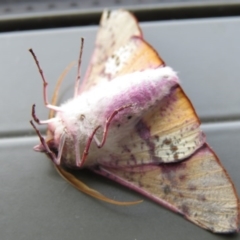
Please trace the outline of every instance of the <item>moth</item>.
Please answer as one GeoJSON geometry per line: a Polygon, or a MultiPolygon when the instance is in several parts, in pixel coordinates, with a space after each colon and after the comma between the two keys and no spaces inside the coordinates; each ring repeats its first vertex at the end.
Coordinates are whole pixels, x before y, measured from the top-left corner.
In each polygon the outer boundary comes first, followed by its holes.
{"type": "Polygon", "coordinates": [[[37,151],[46,153],[50,158],[60,173],[70,182],[81,190],[97,198],[117,204],[121,203],[108,199],[96,191],[89,188],[64,169],[63,166],[78,168],[87,168],[96,173],[106,177],[138,192],[177,213],[181,214],[187,219],[203,228],[210,230],[216,233],[229,233],[238,231],[239,213],[239,203],[237,193],[231,180],[214,151],[208,146],[205,136],[200,127],[200,121],[190,101],[179,84],[178,76],[174,70],[165,64],[158,54],[144,39],[137,21],[132,14],[124,10],[104,11],[101,18],[94,51],[87,72],[81,84],[80,79],[81,48],[73,98],[59,106],[56,105],[58,86],[55,92],[53,101],[49,102],[47,96],[47,83],[35,54],[30,50],[36,62],[44,83],[43,92],[45,105],[50,111],[50,118],[46,120],[39,120],[35,112],[35,104],[32,109],[33,120],[38,124],[46,124],[48,128],[47,137],[42,136],[33,121],[30,121],[40,139],[40,143],[33,148],[37,151]]]}

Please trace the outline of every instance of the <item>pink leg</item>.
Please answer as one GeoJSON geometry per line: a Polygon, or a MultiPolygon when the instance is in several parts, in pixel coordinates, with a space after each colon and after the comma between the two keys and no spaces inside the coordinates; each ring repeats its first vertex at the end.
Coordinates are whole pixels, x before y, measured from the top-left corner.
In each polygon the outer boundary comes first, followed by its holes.
{"type": "Polygon", "coordinates": [[[33,104],[32,107],[32,116],[35,122],[39,124],[39,125],[43,124],[47,124],[51,122],[55,121],[55,118],[53,118],[46,120],[38,120],[40,119],[36,116],[35,111],[35,104],[33,104]]]}
{"type": "Polygon", "coordinates": [[[77,75],[77,76],[75,84],[74,93],[74,98],[76,98],[78,94],[79,90],[80,76],[80,71],[82,56],[83,50],[84,40],[85,39],[81,38],[81,42],[80,51],[78,62],[77,75]]]}
{"type": "Polygon", "coordinates": [[[29,50],[32,55],[34,59],[40,74],[43,81],[43,92],[44,102],[46,107],[55,111],[61,111],[61,108],[60,108],[56,106],[54,106],[50,104],[49,103],[47,99],[47,85],[48,85],[47,81],[46,81],[44,76],[43,71],[40,66],[39,62],[35,54],[32,49],[29,49],[29,50]]]}
{"type": "Polygon", "coordinates": [[[119,108],[114,111],[111,115],[106,121],[106,123],[104,129],[103,136],[102,140],[100,144],[97,144],[98,148],[99,148],[103,147],[104,143],[105,143],[109,127],[111,122],[114,117],[115,116],[121,111],[127,108],[132,107],[131,103],[130,105],[127,105],[119,108]]]}
{"type": "MultiPolygon", "coordinates": [[[[116,109],[106,121],[106,123],[104,129],[103,136],[102,140],[100,144],[96,143],[98,147],[99,148],[103,147],[104,143],[105,143],[108,131],[108,129],[113,118],[121,111],[132,106],[131,103],[130,105],[124,106],[118,109],[116,109]]],[[[83,166],[84,163],[87,157],[91,143],[97,131],[101,126],[97,126],[99,127],[96,127],[88,139],[87,143],[84,150],[83,155],[80,161],[76,158],[76,165],[79,167],[83,166]]],[[[78,151],[77,148],[76,144],[78,144],[79,143],[75,142],[75,151],[78,151]]],[[[80,155],[76,152],[76,156],[80,155]]]]}
{"type": "Polygon", "coordinates": [[[48,154],[54,163],[58,162],[57,161],[57,159],[55,155],[49,148],[45,140],[42,136],[40,132],[36,127],[33,122],[34,121],[30,121],[30,123],[33,127],[39,137],[41,143],[45,149],[47,154],[48,154]]]}
{"type": "MultiPolygon", "coordinates": [[[[101,126],[97,126],[99,127],[96,127],[88,139],[88,140],[84,149],[83,154],[83,155],[80,161],[78,160],[80,159],[76,159],[76,163],[77,167],[82,167],[85,162],[86,158],[87,158],[90,146],[94,136],[95,135],[97,131],[101,126]]],[[[78,142],[74,143],[77,144],[77,143],[78,142]]]]}
{"type": "Polygon", "coordinates": [[[37,105],[33,104],[32,107],[32,116],[35,122],[39,124],[40,124],[40,122],[39,117],[38,119],[35,113],[35,106],[37,105]]]}

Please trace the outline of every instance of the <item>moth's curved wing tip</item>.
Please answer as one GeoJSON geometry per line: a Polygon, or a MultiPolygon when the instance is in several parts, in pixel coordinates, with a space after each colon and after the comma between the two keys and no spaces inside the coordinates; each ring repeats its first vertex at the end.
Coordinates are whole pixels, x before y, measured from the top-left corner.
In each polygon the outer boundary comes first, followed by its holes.
{"type": "Polygon", "coordinates": [[[111,16],[112,15],[119,15],[119,14],[126,18],[133,19],[135,21],[137,29],[138,29],[140,37],[141,36],[143,36],[142,30],[139,25],[138,23],[138,19],[137,18],[132,12],[122,8],[113,10],[111,9],[105,8],[102,13],[101,16],[100,21],[100,25],[101,25],[108,20],[111,16]]]}

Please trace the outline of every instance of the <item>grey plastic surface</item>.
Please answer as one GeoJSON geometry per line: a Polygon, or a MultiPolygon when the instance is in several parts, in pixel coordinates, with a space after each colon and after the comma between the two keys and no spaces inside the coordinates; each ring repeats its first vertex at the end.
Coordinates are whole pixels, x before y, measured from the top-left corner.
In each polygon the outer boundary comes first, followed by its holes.
{"type": "MultiPolygon", "coordinates": [[[[144,199],[143,203],[135,206],[121,207],[104,203],[80,193],[59,177],[45,155],[33,152],[32,146],[38,142],[37,137],[31,136],[32,130],[29,123],[32,102],[37,104],[37,115],[42,119],[47,118],[47,112],[44,108],[42,96],[42,83],[34,62],[27,49],[32,47],[38,56],[46,77],[49,82],[49,96],[52,91],[57,78],[67,64],[78,57],[80,37],[85,37],[83,72],[86,67],[92,51],[97,27],[87,27],[0,34],[0,63],[1,69],[0,94],[1,98],[0,105],[1,116],[0,133],[2,137],[0,141],[0,240],[17,239],[21,240],[56,239],[61,240],[82,239],[113,240],[174,239],[184,240],[201,239],[240,239],[239,235],[229,236],[214,235],[198,227],[147,199],[125,188],[86,171],[78,174],[86,183],[112,198],[124,201],[144,199]]],[[[202,125],[208,136],[208,141],[217,153],[235,183],[238,192],[240,192],[240,178],[239,174],[240,164],[240,96],[239,92],[240,80],[239,72],[240,40],[240,18],[224,18],[220,19],[206,19],[190,21],[170,21],[141,24],[145,37],[156,49],[167,63],[179,72],[185,90],[195,106],[201,118],[209,121],[213,119],[218,122],[202,125]],[[223,123],[225,119],[236,120],[223,123]]],[[[63,98],[67,98],[72,95],[76,68],[67,77],[63,89],[63,98]]]]}

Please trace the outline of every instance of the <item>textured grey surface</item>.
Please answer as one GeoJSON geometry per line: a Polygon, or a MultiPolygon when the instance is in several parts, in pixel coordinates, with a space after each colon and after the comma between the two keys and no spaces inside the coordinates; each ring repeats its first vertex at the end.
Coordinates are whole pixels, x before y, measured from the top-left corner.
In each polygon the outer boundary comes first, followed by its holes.
{"type": "MultiPolygon", "coordinates": [[[[40,239],[79,239],[118,240],[131,239],[135,240],[148,239],[240,239],[239,235],[229,236],[214,235],[194,225],[175,214],[125,188],[85,171],[78,175],[90,185],[112,198],[126,201],[144,198],[144,203],[135,206],[120,207],[100,202],[77,191],[59,177],[45,156],[32,151],[32,147],[38,140],[35,136],[31,136],[32,130],[29,124],[31,104],[36,102],[38,116],[43,119],[48,117],[43,105],[41,80],[31,56],[26,50],[30,47],[34,48],[50,84],[49,94],[50,96],[57,78],[66,65],[78,56],[80,37],[85,37],[83,71],[86,67],[92,50],[97,27],[64,29],[0,34],[0,63],[1,69],[0,94],[1,98],[0,105],[1,116],[0,133],[0,165],[0,236],[1,240],[17,239],[21,240],[40,239]]],[[[208,141],[215,150],[235,183],[238,192],[240,192],[240,178],[239,174],[240,164],[240,96],[239,92],[240,80],[239,72],[240,40],[240,18],[224,18],[220,19],[210,19],[145,23],[141,24],[145,37],[156,49],[170,66],[178,71],[184,87],[202,119],[217,122],[204,124],[203,128],[207,132],[208,141]],[[227,118],[229,122],[222,122],[227,118]]],[[[63,87],[63,99],[72,95],[76,69],[75,67],[67,78],[63,87]]]]}

